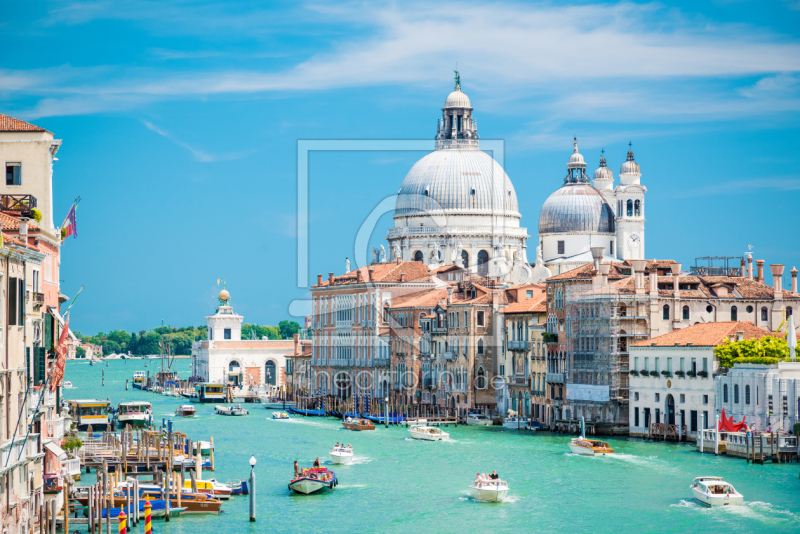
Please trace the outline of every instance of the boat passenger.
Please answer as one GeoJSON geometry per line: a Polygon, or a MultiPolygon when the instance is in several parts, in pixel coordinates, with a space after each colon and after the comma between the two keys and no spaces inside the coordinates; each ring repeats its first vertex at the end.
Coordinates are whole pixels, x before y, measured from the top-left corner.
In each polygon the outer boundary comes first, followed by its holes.
{"type": "Polygon", "coordinates": [[[482,478],[480,473],[476,473],[476,478],[474,481],[474,483],[478,486],[476,487],[481,487],[482,482],[482,478]]]}
{"type": "Polygon", "coordinates": [[[499,475],[497,475],[496,470],[490,475],[490,479],[495,480],[499,480],[499,475]]]}
{"type": "Polygon", "coordinates": [[[314,462],[313,465],[314,468],[319,468],[320,466],[320,462],[318,457],[317,457],[314,462]]]}
{"type": "Polygon", "coordinates": [[[297,461],[295,459],[294,464],[294,478],[297,478],[300,472],[300,469],[297,461]]]}

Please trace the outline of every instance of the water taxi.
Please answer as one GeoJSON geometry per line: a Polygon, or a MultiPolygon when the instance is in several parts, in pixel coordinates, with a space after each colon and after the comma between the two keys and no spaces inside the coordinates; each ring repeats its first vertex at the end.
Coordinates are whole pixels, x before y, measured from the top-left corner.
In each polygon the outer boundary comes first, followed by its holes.
{"type": "Polygon", "coordinates": [[[690,487],[696,500],[708,506],[718,506],[739,505],[743,504],[743,496],[735,490],[735,488],[721,477],[706,476],[695,478],[692,485],[690,487]]]}
{"type": "Polygon", "coordinates": [[[351,447],[345,447],[334,447],[329,453],[333,464],[352,465],[354,453],[351,447]]]}
{"type": "Polygon", "coordinates": [[[491,426],[493,423],[490,418],[483,414],[478,414],[470,413],[467,417],[467,425],[472,426],[491,426]]]}
{"type": "Polygon", "coordinates": [[[146,389],[146,373],[143,371],[135,371],[133,374],[133,383],[132,381],[133,388],[142,390],[146,389]]]}
{"type": "MultiPolygon", "coordinates": [[[[195,386],[195,391],[188,396],[192,401],[203,403],[224,402],[225,398],[225,385],[220,383],[200,383],[195,386]]],[[[186,394],[181,395],[187,396],[186,394]]]]}
{"type": "Polygon", "coordinates": [[[357,419],[349,418],[342,422],[343,427],[348,430],[358,431],[371,430],[375,430],[375,425],[370,421],[366,419],[362,419],[358,418],[357,419]]]}
{"type": "Polygon", "coordinates": [[[241,416],[248,415],[249,411],[241,407],[240,405],[228,407],[227,406],[217,405],[215,408],[216,413],[221,415],[232,416],[241,416]]]}
{"type": "Polygon", "coordinates": [[[507,495],[509,490],[508,484],[504,481],[497,479],[494,480],[490,479],[478,478],[470,485],[469,492],[471,498],[481,501],[496,502],[503,501],[507,495]]]}
{"type": "Polygon", "coordinates": [[[176,415],[186,417],[193,417],[196,413],[196,408],[192,405],[181,405],[176,411],[176,415]]]}
{"type": "Polygon", "coordinates": [[[152,405],[148,402],[123,402],[118,405],[117,412],[117,423],[120,428],[124,428],[127,426],[138,428],[142,428],[151,424],[152,420],[152,405]]]}
{"type": "Polygon", "coordinates": [[[280,420],[285,419],[289,419],[289,417],[288,413],[281,411],[276,411],[278,412],[273,412],[272,417],[272,419],[280,420]]]}
{"type": "Polygon", "coordinates": [[[78,431],[85,431],[90,427],[96,431],[109,429],[110,423],[108,415],[110,402],[99,400],[70,400],[69,405],[78,431]]]}
{"type": "Polygon", "coordinates": [[[322,466],[317,468],[303,469],[297,477],[290,481],[288,488],[296,493],[309,494],[314,493],[319,491],[332,490],[338,483],[335,473],[322,466]]]}
{"type": "Polygon", "coordinates": [[[432,427],[420,425],[416,426],[411,426],[408,431],[412,438],[419,440],[437,441],[449,438],[449,434],[436,427],[432,427]]]}
{"type": "Polygon", "coordinates": [[[578,437],[571,440],[569,444],[570,451],[576,454],[590,456],[610,454],[614,454],[614,449],[610,447],[608,443],[602,441],[578,437]]]}

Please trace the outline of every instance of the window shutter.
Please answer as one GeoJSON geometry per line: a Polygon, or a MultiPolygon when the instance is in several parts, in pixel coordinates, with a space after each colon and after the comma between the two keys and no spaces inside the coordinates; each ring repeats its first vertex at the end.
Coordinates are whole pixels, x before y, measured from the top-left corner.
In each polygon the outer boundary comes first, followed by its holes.
{"type": "Polygon", "coordinates": [[[7,313],[8,321],[9,325],[13,326],[18,324],[17,317],[17,309],[18,305],[17,303],[18,297],[17,292],[18,288],[17,279],[13,277],[9,279],[8,285],[9,293],[7,313]]]}
{"type": "Polygon", "coordinates": [[[34,382],[37,386],[40,382],[44,382],[46,378],[46,356],[47,352],[44,347],[38,347],[36,357],[34,382]]]}
{"type": "Polygon", "coordinates": [[[52,314],[46,313],[44,320],[45,329],[44,342],[44,348],[49,349],[52,345],[52,314]]]}
{"type": "Polygon", "coordinates": [[[24,280],[22,279],[18,279],[18,283],[19,287],[18,292],[19,321],[19,325],[24,326],[25,322],[25,302],[26,300],[24,280]]]}

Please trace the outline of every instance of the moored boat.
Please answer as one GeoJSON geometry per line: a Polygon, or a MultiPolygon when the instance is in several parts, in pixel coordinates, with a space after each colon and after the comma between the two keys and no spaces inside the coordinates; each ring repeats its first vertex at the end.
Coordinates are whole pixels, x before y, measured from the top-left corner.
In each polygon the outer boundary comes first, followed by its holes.
{"type": "Polygon", "coordinates": [[[449,434],[436,427],[420,425],[410,427],[408,431],[412,438],[420,440],[437,441],[449,438],[449,434]]]}
{"type": "Polygon", "coordinates": [[[78,431],[87,431],[90,427],[95,431],[108,430],[110,423],[108,415],[109,409],[109,402],[100,400],[69,400],[70,410],[78,431]]]}
{"type": "Polygon", "coordinates": [[[133,388],[142,390],[146,388],[146,373],[142,371],[135,371],[133,374],[133,378],[132,382],[133,388]]]}
{"type": "Polygon", "coordinates": [[[139,428],[151,425],[152,419],[152,405],[148,402],[140,402],[135,401],[131,402],[124,402],[119,404],[117,410],[117,423],[120,428],[124,428],[128,426],[139,428]]]}
{"type": "Polygon", "coordinates": [[[472,426],[491,426],[493,423],[490,418],[483,414],[478,414],[470,413],[467,417],[467,425],[472,426]]]}
{"type": "Polygon", "coordinates": [[[529,424],[529,420],[525,418],[517,416],[509,416],[504,419],[503,423],[503,427],[507,429],[523,429],[527,430],[531,428],[529,424]]]}
{"type": "Polygon", "coordinates": [[[181,405],[176,411],[176,415],[186,417],[193,417],[196,413],[196,408],[192,405],[181,405]]]}
{"type": "Polygon", "coordinates": [[[493,480],[491,479],[487,480],[483,478],[478,478],[470,485],[469,492],[471,498],[481,501],[496,502],[504,500],[508,493],[509,489],[508,484],[504,481],[497,479],[493,480]]]}
{"type": "Polygon", "coordinates": [[[272,415],[272,419],[280,420],[283,419],[289,419],[289,417],[288,413],[281,411],[277,411],[279,412],[274,412],[272,415]]]}
{"type": "Polygon", "coordinates": [[[743,496],[735,490],[735,488],[721,477],[706,476],[702,477],[696,477],[690,487],[696,500],[708,506],[718,506],[739,505],[743,504],[743,496]]]}
{"type": "Polygon", "coordinates": [[[332,490],[338,483],[335,473],[323,467],[315,468],[303,469],[298,476],[290,481],[288,488],[296,493],[307,494],[315,493],[321,491],[332,490]]]}
{"type": "Polygon", "coordinates": [[[217,414],[229,416],[242,416],[250,414],[248,410],[243,408],[239,405],[230,407],[219,405],[215,405],[215,411],[217,414]]]}
{"type": "Polygon", "coordinates": [[[358,418],[349,418],[342,422],[342,426],[346,429],[356,431],[375,430],[375,425],[370,421],[366,419],[358,418]]]}
{"type": "MultiPolygon", "coordinates": [[[[216,499],[226,500],[230,498],[233,493],[230,485],[228,484],[220,482],[213,478],[208,480],[196,480],[195,485],[197,492],[209,495],[216,499]]],[[[192,484],[192,480],[184,480],[184,490],[193,490],[192,484]]]]}
{"type": "Polygon", "coordinates": [[[334,447],[329,453],[333,464],[352,465],[354,453],[351,447],[334,447]]]}

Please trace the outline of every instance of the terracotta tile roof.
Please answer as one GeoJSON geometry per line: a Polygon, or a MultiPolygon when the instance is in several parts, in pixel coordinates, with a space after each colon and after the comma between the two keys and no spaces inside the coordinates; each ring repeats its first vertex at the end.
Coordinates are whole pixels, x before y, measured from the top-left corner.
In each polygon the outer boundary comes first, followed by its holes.
{"type": "Polygon", "coordinates": [[[757,327],[750,322],[734,321],[726,322],[700,323],[665,334],[657,337],[631,344],[630,347],[641,347],[658,346],[662,347],[683,346],[703,346],[712,347],[720,344],[731,336],[735,337],[738,333],[742,333],[745,339],[758,339],[765,336],[774,334],[767,330],[757,327]]]}
{"type": "Polygon", "coordinates": [[[437,289],[435,290],[422,292],[395,298],[390,309],[417,308],[423,308],[430,309],[436,306],[440,301],[447,299],[447,289],[437,289]]]}
{"type": "Polygon", "coordinates": [[[4,114],[0,113],[0,132],[21,132],[25,131],[30,132],[43,132],[52,133],[42,128],[18,119],[9,116],[4,114]]]}
{"type": "Polygon", "coordinates": [[[532,298],[514,303],[500,309],[500,313],[510,314],[511,313],[531,313],[538,312],[542,313],[546,312],[546,302],[547,298],[546,295],[539,295],[532,298]]]}
{"type": "MultiPolygon", "coordinates": [[[[547,281],[576,279],[591,279],[596,273],[593,263],[591,262],[561,274],[548,278],[547,281]]],[[[633,274],[631,259],[626,261],[609,263],[610,267],[609,272],[609,281],[618,280],[633,274]]],[[[648,274],[652,269],[660,270],[667,269],[671,264],[675,263],[674,260],[646,260],[645,274],[648,274]]]]}
{"type": "MultiPolygon", "coordinates": [[[[401,275],[404,275],[404,282],[431,282],[431,278],[429,269],[423,262],[409,261],[397,263],[398,262],[374,264],[354,270],[334,278],[332,286],[337,286],[360,283],[367,283],[369,280],[369,270],[373,269],[373,282],[388,283],[400,283],[401,275]],[[361,274],[361,282],[359,282],[358,276],[359,271],[361,274]]],[[[331,285],[328,279],[323,279],[321,284],[316,284],[311,287],[327,287],[331,285]]]]}
{"type": "MultiPolygon", "coordinates": [[[[5,231],[19,231],[20,223],[19,217],[14,216],[0,211],[0,228],[5,231]]],[[[31,219],[28,224],[29,230],[38,230],[38,225],[35,220],[31,219]]]]}

